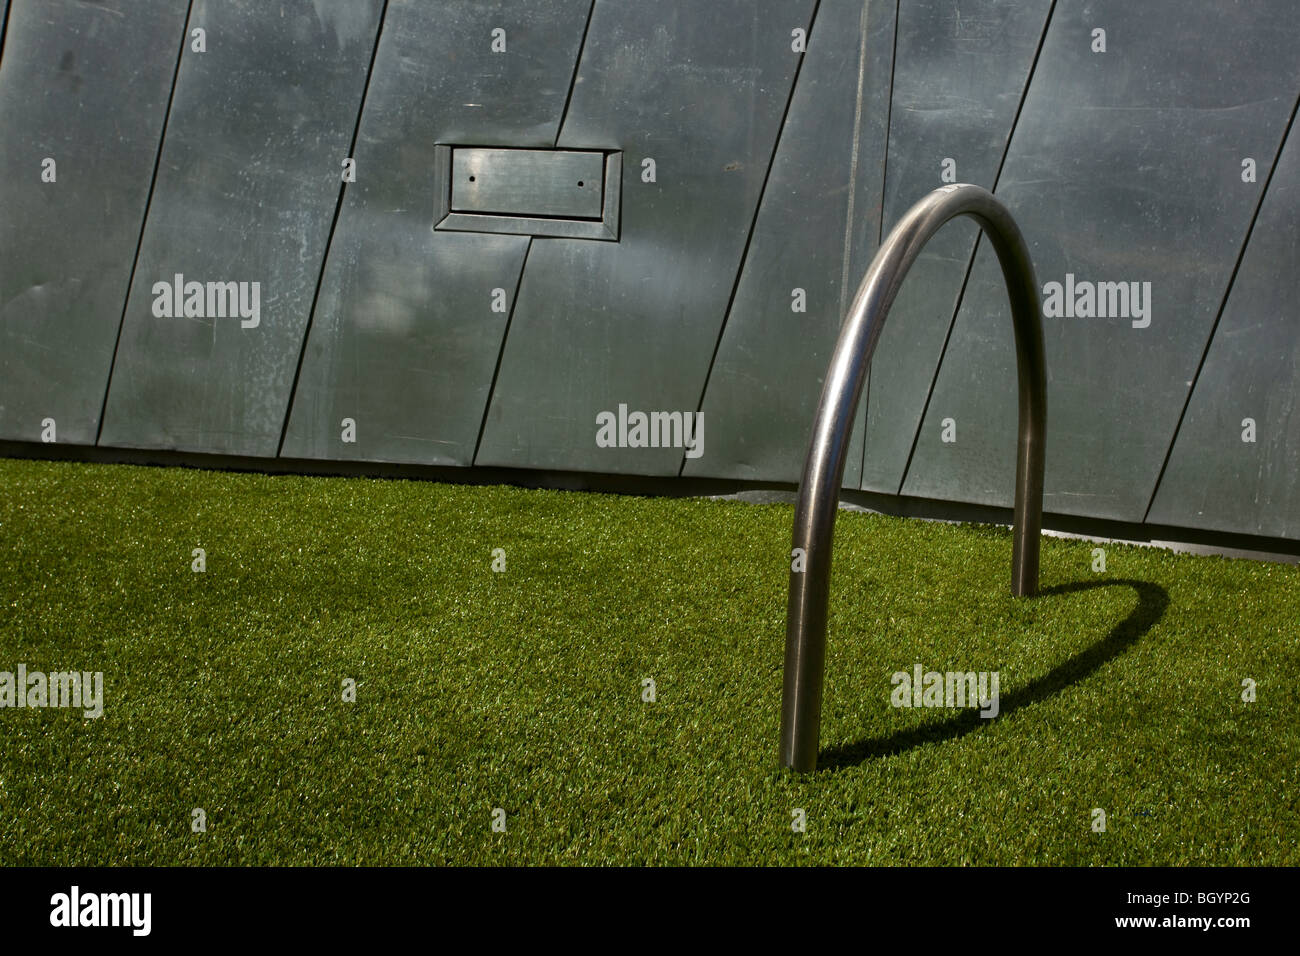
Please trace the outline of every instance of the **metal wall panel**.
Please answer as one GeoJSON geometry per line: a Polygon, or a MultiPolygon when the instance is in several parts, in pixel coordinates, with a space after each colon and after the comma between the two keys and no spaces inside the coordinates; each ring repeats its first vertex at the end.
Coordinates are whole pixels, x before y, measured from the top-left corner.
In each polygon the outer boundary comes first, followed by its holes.
{"type": "Polygon", "coordinates": [[[184,26],[185,0],[117,1],[94,5],[67,0],[18,0],[11,10],[0,71],[0,438],[41,441],[44,419],[53,419],[56,441],[93,445],[184,26]],[[52,158],[54,182],[43,182],[43,160],[52,158]]]}
{"type": "Polygon", "coordinates": [[[435,209],[447,190],[446,169],[435,175],[434,150],[437,143],[522,147],[551,146],[555,143],[591,0],[548,0],[541,2],[442,0],[437,3],[390,3],[360,127],[357,182],[348,184],[325,271],[282,454],[289,457],[338,458],[468,465],[473,456],[508,314],[492,310],[493,288],[515,295],[528,237],[433,231],[435,209]],[[506,54],[491,53],[491,30],[506,30],[506,54]],[[355,420],[355,443],[341,442],[343,418],[355,420]]]}
{"type": "Polygon", "coordinates": [[[1296,408],[1300,380],[1300,133],[1294,125],[1275,171],[1182,424],[1148,518],[1153,523],[1293,538],[1300,534],[1300,412],[1296,408]]]}
{"type": "MultiPolygon", "coordinates": [[[[852,289],[875,253],[878,237],[896,3],[824,0],[819,8],[739,284],[709,377],[703,405],[707,430],[706,456],[686,460],[684,475],[798,482],[823,381],[852,289]],[[794,312],[794,289],[804,290],[807,312],[794,312]]],[[[861,460],[861,432],[855,430],[844,477],[845,486],[856,487],[861,460]]]]}
{"type": "Polygon", "coordinates": [[[189,28],[206,30],[206,53],[186,44],[167,128],[161,163],[113,372],[101,440],[102,444],[263,456],[276,455],[298,357],[337,202],[343,159],[347,156],[374,47],[382,0],[293,0],[272,4],[246,0],[195,0],[189,28]],[[155,284],[178,275],[189,281],[245,283],[252,312],[254,283],[260,283],[258,325],[249,327],[239,318],[203,316],[157,317],[155,284]]]}
{"type": "MultiPolygon", "coordinates": [[[[618,243],[560,239],[533,239],[476,464],[676,475],[683,461],[680,447],[597,447],[597,415],[626,405],[630,411],[696,411],[800,54],[792,51],[791,30],[807,28],[813,3],[782,0],[673,1],[648,4],[603,2],[596,4],[569,111],[558,145],[567,149],[606,148],[624,150],[621,236],[618,243]],[[643,182],[643,160],[655,160],[656,182],[643,182]]],[[[706,423],[703,451],[708,456],[710,435],[706,423]]]]}
{"type": "MultiPolygon", "coordinates": [[[[901,6],[890,121],[885,216],[886,233],[916,201],[945,182],[974,183],[992,189],[1045,26],[1051,0],[987,0],[955,6],[948,0],[909,0],[901,6]]],[[[894,495],[898,493],[979,230],[973,222],[959,218],[936,235],[913,266],[890,313],[873,358],[866,406],[868,419],[861,487],[894,495]]]]}
{"type": "MultiPolygon", "coordinates": [[[[1198,5],[1193,17],[1182,2],[1099,2],[1057,6],[998,189],[1026,233],[1041,283],[1137,282],[1143,305],[1117,317],[1045,319],[1050,396],[1045,509],[1052,511],[1140,522],[1259,195],[1257,185],[1241,182],[1243,156],[1266,163],[1277,151],[1300,80],[1300,22],[1287,5],[1267,2],[1198,5]],[[1092,52],[1097,29],[1105,30],[1106,52],[1092,52]]],[[[905,494],[1010,506],[1014,473],[1016,393],[1011,327],[1002,280],[990,250],[982,243],[904,486],[905,494]],[[941,442],[944,418],[956,420],[956,443],[941,442]]]]}

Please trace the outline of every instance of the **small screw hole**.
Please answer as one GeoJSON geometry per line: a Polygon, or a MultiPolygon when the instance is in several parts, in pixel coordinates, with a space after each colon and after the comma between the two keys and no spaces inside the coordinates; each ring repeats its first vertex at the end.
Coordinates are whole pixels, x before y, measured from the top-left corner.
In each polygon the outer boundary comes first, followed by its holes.
{"type": "Polygon", "coordinates": [[[476,177],[472,175],[468,178],[470,182],[474,182],[476,181],[476,177]]]}
{"type": "Polygon", "coordinates": [[[577,185],[581,188],[582,187],[584,186],[584,182],[582,181],[578,181],[577,185]]]}

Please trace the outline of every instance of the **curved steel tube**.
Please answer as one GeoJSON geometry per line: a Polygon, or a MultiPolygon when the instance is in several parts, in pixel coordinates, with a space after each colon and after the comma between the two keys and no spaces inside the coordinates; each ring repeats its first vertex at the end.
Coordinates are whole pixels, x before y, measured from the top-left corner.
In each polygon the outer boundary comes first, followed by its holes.
{"type": "Polygon", "coordinates": [[[884,240],[856,294],[838,340],[821,395],[794,516],[793,548],[805,550],[804,571],[790,570],[780,752],[781,764],[799,771],[815,770],[818,751],[833,531],[851,429],[867,369],[888,312],[907,273],[927,241],[946,221],[963,214],[976,220],[988,235],[998,257],[1008,290],[1014,327],[1019,389],[1019,432],[1016,470],[1011,591],[1016,596],[1032,595],[1037,590],[1043,487],[1046,416],[1046,367],[1037,284],[1025,241],[1006,207],[986,189],[965,183],[938,188],[912,207],[884,240]]]}

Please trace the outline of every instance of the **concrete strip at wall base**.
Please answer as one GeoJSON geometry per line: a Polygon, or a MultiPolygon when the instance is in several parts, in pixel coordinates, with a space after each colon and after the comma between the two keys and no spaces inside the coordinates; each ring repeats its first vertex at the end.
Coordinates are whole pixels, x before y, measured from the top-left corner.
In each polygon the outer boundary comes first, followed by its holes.
{"type": "Polygon", "coordinates": [[[358,180],[347,186],[308,341],[282,453],[286,456],[465,465],[472,461],[529,239],[525,236],[433,231],[439,204],[448,198],[447,170],[439,170],[434,157],[439,144],[550,148],[557,136],[591,0],[547,0],[522,4],[500,0],[442,0],[390,5],[361,122],[357,146],[358,180]],[[492,51],[492,30],[504,30],[506,53],[492,51]],[[345,437],[344,419],[355,425],[345,437]]]}

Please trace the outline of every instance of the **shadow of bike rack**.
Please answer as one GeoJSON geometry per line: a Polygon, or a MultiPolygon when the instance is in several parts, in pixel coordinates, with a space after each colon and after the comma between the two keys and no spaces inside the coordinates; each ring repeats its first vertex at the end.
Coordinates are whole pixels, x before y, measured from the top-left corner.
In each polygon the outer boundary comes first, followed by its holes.
{"type": "Polygon", "coordinates": [[[1036,279],[1025,241],[1007,208],[986,189],[965,183],[937,188],[912,207],[883,242],[858,289],[836,345],[819,402],[795,510],[785,652],[780,755],[782,765],[803,772],[815,770],[818,753],[833,533],[850,434],[865,375],[889,310],[906,275],[926,243],[950,219],[963,215],[973,218],[988,236],[997,254],[1009,294],[1015,337],[1019,394],[1019,427],[1016,470],[1011,591],[1016,597],[1035,594],[1038,583],[1046,420],[1046,367],[1036,279]]]}

